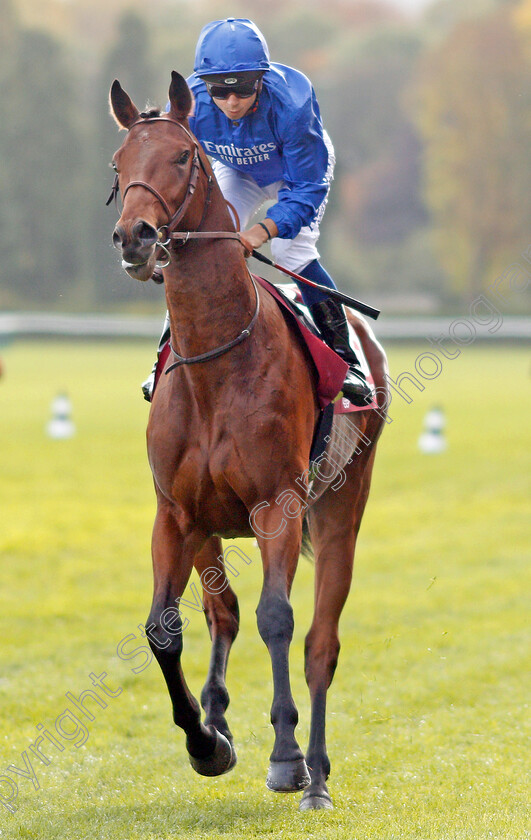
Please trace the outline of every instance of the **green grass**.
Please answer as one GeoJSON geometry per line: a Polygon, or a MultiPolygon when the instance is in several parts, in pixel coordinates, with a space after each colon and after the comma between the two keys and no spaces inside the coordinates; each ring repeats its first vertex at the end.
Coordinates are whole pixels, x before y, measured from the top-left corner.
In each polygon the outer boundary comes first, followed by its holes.
{"type": "MultiPolygon", "coordinates": [[[[299,813],[298,798],[267,792],[264,782],[272,741],[270,664],[254,620],[262,570],[251,540],[241,544],[253,561],[234,582],[240,599],[242,629],[231,656],[229,721],[240,757],[234,772],[213,781],[195,775],[188,764],[182,734],[173,727],[165,684],[155,662],[137,675],[130,669],[141,660],[119,660],[115,647],[147,617],[152,592],[149,548],[154,499],[143,441],[148,408],[137,386],[151,366],[153,348],[146,344],[16,343],[3,351],[5,374],[0,383],[2,585],[0,589],[1,670],[0,795],[8,796],[5,774],[20,786],[14,814],[0,804],[0,837],[56,840],[168,840],[172,838],[313,838],[455,840],[475,838],[529,838],[529,540],[529,358],[524,349],[468,347],[442,371],[410,405],[395,397],[377,461],[372,491],[358,547],[354,586],[341,622],[342,652],[330,695],[328,736],[334,812],[299,813]],[[123,691],[103,709],[93,703],[95,721],[85,721],[89,738],[79,749],[62,738],[62,753],[49,744],[47,767],[27,751],[40,723],[57,737],[53,723],[71,704],[63,695],[92,688],[89,673],[107,672],[107,686],[123,691]],[[424,415],[431,405],[443,405],[447,418],[448,452],[439,456],[422,456],[416,449],[424,415]],[[43,434],[53,396],[64,388],[71,396],[78,435],[68,441],[52,441],[43,434]],[[30,756],[39,783],[5,770],[10,763],[24,770],[23,752],[30,756]]],[[[299,741],[305,746],[309,728],[308,699],[303,674],[303,643],[312,612],[312,565],[301,560],[293,592],[296,624],[291,660],[294,695],[300,712],[299,741]]],[[[198,695],[205,675],[209,649],[202,615],[189,611],[184,665],[192,690],[198,695]]],[[[389,349],[393,374],[412,370],[421,346],[389,349]]]]}

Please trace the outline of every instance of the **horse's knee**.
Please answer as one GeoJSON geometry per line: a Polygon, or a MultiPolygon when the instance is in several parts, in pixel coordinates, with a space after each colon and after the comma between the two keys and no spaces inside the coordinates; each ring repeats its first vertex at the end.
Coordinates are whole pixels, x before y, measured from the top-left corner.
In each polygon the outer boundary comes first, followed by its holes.
{"type": "Polygon", "coordinates": [[[277,593],[264,593],[261,598],[256,611],[258,629],[261,637],[266,645],[276,639],[291,641],[293,634],[294,627],[293,610],[291,605],[285,596],[277,593]]]}
{"type": "Polygon", "coordinates": [[[211,637],[218,636],[229,638],[232,644],[238,633],[239,627],[239,611],[238,602],[236,597],[232,590],[228,589],[220,595],[212,595],[205,591],[203,593],[203,602],[205,610],[205,616],[211,637]]]}
{"type": "Polygon", "coordinates": [[[146,635],[151,648],[155,656],[163,654],[181,657],[183,646],[182,632],[188,620],[183,619],[179,610],[176,605],[163,607],[154,603],[151,610],[145,626],[146,635]]]}
{"type": "Polygon", "coordinates": [[[321,633],[310,630],[305,639],[305,676],[308,684],[314,682],[323,683],[328,687],[334,675],[337,665],[340,649],[340,643],[337,633],[321,633]]]}

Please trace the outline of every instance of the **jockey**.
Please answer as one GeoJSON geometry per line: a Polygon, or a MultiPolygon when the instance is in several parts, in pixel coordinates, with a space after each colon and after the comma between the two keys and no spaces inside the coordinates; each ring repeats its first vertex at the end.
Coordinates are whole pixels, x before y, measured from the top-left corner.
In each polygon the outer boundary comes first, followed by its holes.
{"type": "MultiPolygon", "coordinates": [[[[195,99],[195,109],[189,119],[191,129],[211,159],[214,172],[225,199],[233,205],[240,219],[242,242],[248,253],[270,240],[274,261],[316,283],[335,289],[335,284],[320,262],[316,245],[332,179],[335,161],[333,146],[323,127],[318,103],[311,83],[302,73],[288,66],[271,62],[266,41],[254,23],[247,19],[229,18],[208,23],[200,33],[195,55],[194,74],[187,80],[195,99]],[[253,216],[265,202],[272,202],[264,218],[248,227],[253,216]]],[[[334,299],[300,282],[300,291],[325,342],[347,362],[349,367],[343,389],[344,396],[356,405],[364,406],[372,395],[351,345],[343,306],[334,299]]],[[[152,381],[148,380],[142,387],[147,400],[151,397],[152,381]]]]}

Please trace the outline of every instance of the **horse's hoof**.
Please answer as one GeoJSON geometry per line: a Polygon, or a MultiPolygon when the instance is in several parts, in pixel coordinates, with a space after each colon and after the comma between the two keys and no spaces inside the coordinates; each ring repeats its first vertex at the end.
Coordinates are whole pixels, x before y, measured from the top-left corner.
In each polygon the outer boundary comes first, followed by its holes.
{"type": "Polygon", "coordinates": [[[266,781],[266,785],[268,789],[276,792],[295,792],[305,789],[310,783],[311,779],[304,758],[285,761],[271,761],[266,781]]]}
{"type": "Polygon", "coordinates": [[[228,772],[233,769],[237,762],[237,754],[235,750],[234,746],[229,740],[229,742],[231,746],[231,753],[232,751],[231,761],[226,771],[224,772],[228,772]]]}
{"type": "Polygon", "coordinates": [[[299,810],[302,811],[312,810],[333,809],[333,804],[331,798],[328,793],[324,791],[317,793],[307,790],[303,796],[299,805],[299,810]]]}
{"type": "Polygon", "coordinates": [[[204,776],[217,776],[229,772],[235,765],[237,760],[236,753],[232,747],[228,739],[216,729],[216,744],[213,753],[209,756],[201,758],[197,758],[189,754],[190,764],[197,773],[204,776]]]}

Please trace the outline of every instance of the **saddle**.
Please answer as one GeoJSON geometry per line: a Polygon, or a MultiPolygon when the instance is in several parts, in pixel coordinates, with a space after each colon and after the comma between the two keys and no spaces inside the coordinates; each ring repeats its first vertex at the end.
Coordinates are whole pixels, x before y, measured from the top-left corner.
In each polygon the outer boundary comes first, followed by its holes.
{"type": "MultiPolygon", "coordinates": [[[[253,274],[256,282],[269,291],[279,304],[282,312],[294,322],[311,356],[317,376],[317,397],[321,409],[315,430],[310,455],[310,466],[322,457],[330,443],[335,429],[346,445],[346,451],[354,451],[358,437],[357,428],[352,424],[342,421],[339,416],[359,411],[365,411],[377,407],[376,398],[366,406],[356,406],[342,396],[338,399],[348,368],[347,363],[323,342],[307,308],[303,303],[299,289],[295,284],[277,285],[253,274]]],[[[368,383],[374,390],[374,380],[365,357],[359,338],[349,322],[349,332],[351,345],[355,352],[368,383]]],[[[349,460],[346,454],[345,463],[349,460]]]]}

